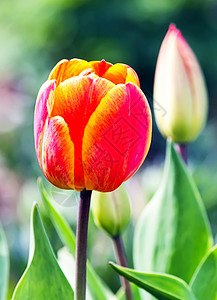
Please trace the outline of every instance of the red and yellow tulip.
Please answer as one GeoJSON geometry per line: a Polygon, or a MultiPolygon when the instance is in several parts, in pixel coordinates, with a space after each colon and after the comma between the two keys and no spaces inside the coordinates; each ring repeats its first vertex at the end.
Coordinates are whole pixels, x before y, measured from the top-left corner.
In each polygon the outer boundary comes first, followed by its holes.
{"type": "Polygon", "coordinates": [[[47,81],[42,85],[37,98],[34,116],[34,133],[37,158],[43,173],[51,183],[60,188],[81,190],[85,189],[107,192],[114,190],[135,173],[141,165],[145,158],[150,147],[152,124],[150,109],[146,98],[140,88],[139,80],[135,71],[127,65],[117,63],[113,65],[103,60],[89,62],[77,59],[60,61],[51,72],[47,81]]]}

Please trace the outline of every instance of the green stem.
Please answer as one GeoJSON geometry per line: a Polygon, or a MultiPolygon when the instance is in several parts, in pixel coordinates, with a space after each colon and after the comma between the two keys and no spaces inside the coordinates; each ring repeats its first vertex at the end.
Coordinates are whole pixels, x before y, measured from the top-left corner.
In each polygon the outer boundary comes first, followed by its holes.
{"type": "Polygon", "coordinates": [[[87,251],[88,229],[89,214],[91,195],[92,191],[87,191],[86,189],[80,192],[80,199],[78,215],[77,229],[76,242],[76,264],[75,293],[75,300],[85,300],[86,290],[86,273],[87,251]]]}
{"type": "MultiPolygon", "coordinates": [[[[122,239],[120,235],[116,235],[118,236],[113,237],[113,242],[116,256],[118,264],[124,267],[128,267],[126,256],[125,254],[124,247],[122,239]]],[[[133,296],[131,287],[129,281],[125,278],[124,277],[120,277],[122,286],[125,292],[126,298],[126,300],[133,300],[133,296]]]]}
{"type": "Polygon", "coordinates": [[[186,144],[182,144],[176,143],[175,146],[175,148],[178,153],[185,163],[187,166],[188,160],[188,145],[186,144]]]}

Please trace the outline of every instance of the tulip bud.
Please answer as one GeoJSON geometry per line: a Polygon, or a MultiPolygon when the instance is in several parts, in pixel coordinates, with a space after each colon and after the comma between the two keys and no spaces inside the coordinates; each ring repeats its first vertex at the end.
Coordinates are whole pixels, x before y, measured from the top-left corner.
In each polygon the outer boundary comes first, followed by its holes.
{"type": "Polygon", "coordinates": [[[131,214],[130,201],[124,185],[121,185],[119,188],[112,192],[104,193],[94,191],[92,197],[92,210],[94,218],[95,223],[98,227],[102,229],[108,234],[113,237],[121,234],[124,230],[128,223],[130,219],[131,214]]]}
{"type": "Polygon", "coordinates": [[[156,69],[154,85],[154,111],[157,124],[160,131],[166,137],[170,137],[174,142],[181,143],[186,143],[195,139],[201,132],[206,122],[208,107],[208,99],[206,87],[201,69],[197,60],[193,52],[183,37],[180,31],[172,24],[170,26],[161,46],[158,58],[156,69]]]}

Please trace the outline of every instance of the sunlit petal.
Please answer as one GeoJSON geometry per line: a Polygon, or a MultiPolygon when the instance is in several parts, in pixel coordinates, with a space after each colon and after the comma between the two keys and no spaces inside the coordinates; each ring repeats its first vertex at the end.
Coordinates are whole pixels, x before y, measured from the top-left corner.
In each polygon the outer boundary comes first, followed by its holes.
{"type": "Polygon", "coordinates": [[[70,60],[63,60],[56,65],[51,72],[48,79],[50,80],[52,79],[56,79],[57,81],[57,85],[58,85],[62,82],[72,77],[80,75],[80,73],[86,70],[87,69],[92,69],[92,67],[90,63],[84,60],[77,59],[74,59],[70,60]]]}
{"type": "Polygon", "coordinates": [[[86,127],[83,140],[82,155],[83,165],[84,169],[85,185],[87,189],[93,189],[105,192],[116,189],[120,184],[130,176],[135,173],[144,160],[150,146],[151,134],[151,119],[150,110],[145,97],[141,90],[133,84],[119,85],[110,90],[106,96],[102,100],[90,119],[86,127]]]}
{"type": "Polygon", "coordinates": [[[44,83],[39,91],[36,103],[34,115],[34,132],[35,146],[37,158],[39,162],[39,163],[41,167],[41,145],[43,137],[44,129],[46,121],[48,115],[47,106],[47,102],[50,96],[51,98],[52,96],[52,91],[54,91],[56,85],[55,80],[51,80],[53,81],[47,81],[44,83]]]}
{"type": "Polygon", "coordinates": [[[82,157],[82,141],[85,127],[90,117],[97,107],[101,100],[107,93],[110,89],[114,87],[115,85],[109,81],[98,77],[93,79],[87,75],[83,77],[76,77],[66,81],[60,84],[57,88],[55,93],[55,97],[53,107],[50,116],[52,117],[56,116],[60,116],[64,119],[67,124],[69,128],[69,133],[72,141],[74,145],[75,157],[75,174],[79,173],[79,177],[75,177],[75,184],[80,186],[84,184],[83,174],[82,157]]]}
{"type": "Polygon", "coordinates": [[[44,135],[42,146],[42,165],[43,171],[48,180],[53,184],[58,187],[66,189],[72,189],[76,188],[74,185],[74,146],[69,134],[69,129],[62,117],[56,117],[52,118],[48,118],[46,129],[44,135]]]}

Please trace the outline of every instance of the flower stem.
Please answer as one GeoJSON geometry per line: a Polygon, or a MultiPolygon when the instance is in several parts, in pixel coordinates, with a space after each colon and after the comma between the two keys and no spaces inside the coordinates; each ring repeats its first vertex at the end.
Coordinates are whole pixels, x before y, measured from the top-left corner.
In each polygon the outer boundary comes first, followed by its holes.
{"type": "Polygon", "coordinates": [[[87,251],[88,229],[89,214],[91,195],[92,191],[87,191],[85,188],[84,190],[80,192],[80,199],[78,215],[77,229],[76,242],[76,263],[75,286],[75,300],[85,300],[86,290],[86,273],[87,251]]]}
{"type": "Polygon", "coordinates": [[[186,144],[182,144],[176,143],[175,146],[175,148],[178,153],[185,163],[187,166],[188,160],[188,145],[186,144]]]}
{"type": "MultiPolygon", "coordinates": [[[[113,243],[116,256],[118,264],[124,267],[128,267],[127,261],[124,249],[124,247],[122,239],[120,235],[116,235],[118,236],[113,237],[113,243]]],[[[129,281],[123,277],[120,277],[122,286],[125,292],[126,298],[126,300],[133,300],[133,296],[131,287],[129,281]]]]}

